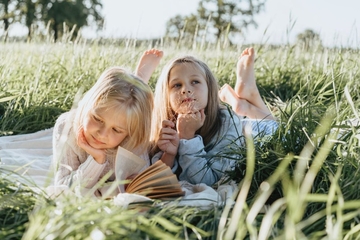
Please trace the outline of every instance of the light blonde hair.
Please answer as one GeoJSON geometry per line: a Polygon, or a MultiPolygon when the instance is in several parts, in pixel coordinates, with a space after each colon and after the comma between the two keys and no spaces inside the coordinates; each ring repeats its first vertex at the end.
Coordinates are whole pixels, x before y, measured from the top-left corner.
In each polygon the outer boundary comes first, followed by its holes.
{"type": "Polygon", "coordinates": [[[154,102],[156,107],[154,108],[151,132],[151,140],[153,144],[152,154],[158,151],[156,144],[159,138],[159,134],[161,130],[163,120],[176,120],[176,115],[170,106],[169,91],[169,78],[171,70],[176,66],[182,64],[192,67],[200,71],[203,75],[205,77],[208,89],[208,102],[205,111],[206,118],[204,124],[196,133],[202,136],[205,146],[209,143],[214,136],[218,133],[221,127],[221,110],[224,107],[220,104],[220,100],[218,96],[218,91],[219,89],[217,80],[207,65],[202,61],[192,56],[184,56],[182,57],[176,58],[169,62],[164,68],[156,84],[154,102]]]}
{"type": "Polygon", "coordinates": [[[92,88],[85,94],[79,103],[76,111],[73,126],[75,132],[80,128],[84,118],[88,113],[94,109],[107,107],[110,108],[115,107],[126,117],[128,136],[119,145],[131,151],[135,149],[147,150],[149,145],[151,122],[151,116],[153,108],[153,94],[151,88],[139,78],[120,67],[112,67],[104,71],[92,88]]]}

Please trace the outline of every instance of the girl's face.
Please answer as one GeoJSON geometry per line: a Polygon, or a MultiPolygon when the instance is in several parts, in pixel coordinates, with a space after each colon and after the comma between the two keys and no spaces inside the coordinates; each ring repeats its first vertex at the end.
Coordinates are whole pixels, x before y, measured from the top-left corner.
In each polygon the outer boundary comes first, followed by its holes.
{"type": "Polygon", "coordinates": [[[113,107],[108,108],[104,107],[90,110],[90,111],[84,119],[83,122],[84,135],[86,140],[90,146],[96,149],[110,149],[115,148],[128,136],[126,116],[120,113],[119,108],[113,107]]]}
{"type": "Polygon", "coordinates": [[[169,93],[170,105],[174,112],[179,114],[190,113],[196,112],[206,107],[208,102],[208,88],[206,80],[204,74],[194,66],[188,62],[183,64],[179,64],[173,67],[170,72],[169,77],[168,89],[169,93]]]}

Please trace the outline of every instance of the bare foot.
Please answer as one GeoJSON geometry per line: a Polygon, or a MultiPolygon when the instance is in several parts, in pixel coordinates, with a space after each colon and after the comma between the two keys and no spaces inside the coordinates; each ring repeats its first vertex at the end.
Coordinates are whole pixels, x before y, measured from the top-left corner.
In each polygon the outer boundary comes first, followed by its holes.
{"type": "Polygon", "coordinates": [[[243,117],[245,116],[252,119],[270,119],[274,120],[275,119],[272,115],[270,111],[267,109],[262,109],[254,105],[250,102],[248,100],[239,98],[234,90],[230,85],[226,84],[224,84],[222,88],[219,91],[219,96],[220,100],[230,105],[232,109],[238,116],[243,117]]]}
{"type": "Polygon", "coordinates": [[[247,115],[246,112],[247,106],[246,102],[248,101],[239,98],[232,87],[230,85],[226,84],[224,84],[219,91],[219,96],[220,100],[230,105],[232,109],[237,115],[241,116],[245,116],[247,115]]]}
{"type": "Polygon", "coordinates": [[[135,75],[139,77],[147,84],[149,81],[152,74],[156,68],[159,64],[161,59],[163,56],[163,51],[155,49],[149,49],[151,50],[146,50],[141,57],[135,71],[135,75]]]}
{"type": "Polygon", "coordinates": [[[251,99],[253,94],[258,94],[258,91],[255,80],[254,65],[255,56],[255,52],[253,48],[246,48],[242,53],[237,63],[237,80],[234,89],[239,98],[242,98],[247,100],[251,99]]]}

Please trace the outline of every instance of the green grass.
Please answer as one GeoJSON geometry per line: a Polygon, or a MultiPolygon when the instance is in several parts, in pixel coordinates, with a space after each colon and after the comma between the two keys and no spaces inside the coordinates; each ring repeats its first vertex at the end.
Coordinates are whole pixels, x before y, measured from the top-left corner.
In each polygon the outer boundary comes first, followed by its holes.
{"type": "MultiPolygon", "coordinates": [[[[358,169],[360,158],[359,128],[346,125],[342,121],[359,116],[359,62],[359,49],[330,49],[317,47],[306,51],[299,46],[279,46],[261,45],[255,47],[257,54],[255,66],[257,82],[262,95],[279,120],[281,126],[271,139],[265,139],[254,145],[249,139],[247,148],[231,149],[239,154],[234,171],[228,173],[229,178],[239,184],[240,190],[234,206],[222,205],[204,209],[192,207],[182,207],[161,202],[134,204],[126,210],[116,206],[111,201],[74,198],[49,199],[43,194],[26,185],[14,182],[11,177],[0,168],[0,239],[90,239],[94,236],[102,236],[107,239],[325,239],[360,239],[360,174],[358,169]]],[[[0,54],[0,136],[33,132],[52,127],[58,115],[70,109],[77,95],[89,89],[103,70],[111,65],[121,65],[134,70],[141,52],[155,45],[151,42],[137,42],[133,40],[124,40],[111,43],[94,42],[89,44],[82,41],[71,43],[2,43],[0,54]]],[[[219,80],[220,85],[227,83],[234,86],[235,80],[234,70],[237,58],[245,46],[235,46],[222,49],[210,44],[203,48],[187,48],[186,44],[176,45],[165,41],[156,43],[155,47],[164,49],[165,55],[149,84],[153,87],[162,67],[171,57],[187,53],[193,54],[207,62],[219,80]]]]}

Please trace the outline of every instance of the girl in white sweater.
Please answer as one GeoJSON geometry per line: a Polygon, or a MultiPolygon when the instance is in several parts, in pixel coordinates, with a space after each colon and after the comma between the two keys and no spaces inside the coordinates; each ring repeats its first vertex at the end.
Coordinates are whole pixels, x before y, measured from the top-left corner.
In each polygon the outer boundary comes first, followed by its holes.
{"type": "Polygon", "coordinates": [[[114,176],[116,148],[120,146],[140,156],[148,163],[148,149],[151,120],[151,115],[153,107],[153,93],[147,83],[152,73],[158,64],[162,56],[162,52],[157,50],[148,50],[143,55],[137,68],[136,73],[140,78],[126,71],[120,67],[112,67],[104,71],[92,88],[87,92],[79,103],[77,108],[62,114],[56,121],[53,134],[53,158],[56,169],[55,184],[71,186],[76,183],[85,188],[91,188],[106,175],[108,181],[116,180],[114,176]]]}

